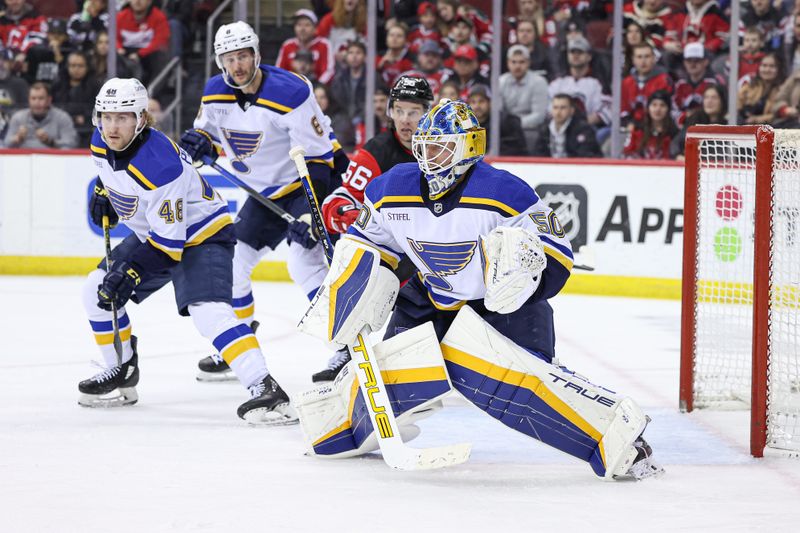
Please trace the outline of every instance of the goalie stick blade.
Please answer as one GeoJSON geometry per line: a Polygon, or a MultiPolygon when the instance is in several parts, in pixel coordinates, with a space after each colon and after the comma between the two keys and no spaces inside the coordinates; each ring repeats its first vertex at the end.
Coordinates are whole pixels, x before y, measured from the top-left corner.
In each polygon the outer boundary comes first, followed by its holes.
{"type": "Polygon", "coordinates": [[[432,448],[419,449],[406,446],[401,442],[396,446],[390,446],[385,449],[381,448],[384,460],[392,468],[403,471],[428,470],[443,468],[460,464],[465,462],[469,459],[472,445],[468,443],[464,443],[432,448]]]}

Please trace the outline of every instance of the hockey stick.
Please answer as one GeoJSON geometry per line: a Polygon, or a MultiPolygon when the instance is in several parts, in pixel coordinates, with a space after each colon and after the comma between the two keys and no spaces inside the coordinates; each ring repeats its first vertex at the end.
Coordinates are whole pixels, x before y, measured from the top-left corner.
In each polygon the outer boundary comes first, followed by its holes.
{"type": "MultiPolygon", "coordinates": [[[[230,172],[207,156],[202,156],[203,163],[210,166],[220,173],[223,177],[246,192],[251,197],[280,217],[288,223],[294,223],[296,218],[276,204],[238,178],[230,172]]],[[[317,240],[313,233],[309,230],[313,240],[317,240]]]]}
{"type": "Polygon", "coordinates": [[[595,255],[593,250],[587,246],[583,244],[574,256],[573,270],[594,271],[595,269],[595,255]]]}
{"type": "MultiPolygon", "coordinates": [[[[383,459],[390,467],[400,470],[422,470],[439,468],[464,463],[469,457],[472,445],[468,443],[421,449],[408,446],[402,441],[395,416],[391,407],[385,385],[369,338],[370,328],[366,325],[357,336],[356,340],[347,346],[353,360],[361,372],[357,372],[358,381],[383,459]]],[[[313,223],[320,237],[329,267],[333,257],[333,246],[323,223],[318,201],[311,182],[304,156],[305,152],[304,148],[298,146],[291,149],[289,153],[297,168],[308,201],[313,223]]]]}
{"type": "MultiPolygon", "coordinates": [[[[116,303],[112,301],[111,305],[112,309],[113,343],[117,359],[117,366],[121,366],[122,362],[123,350],[119,327],[118,314],[116,303]]],[[[102,216],[102,222],[105,248],[106,264],[107,271],[111,269],[111,257],[110,228],[109,219],[107,215],[102,216]]]]}

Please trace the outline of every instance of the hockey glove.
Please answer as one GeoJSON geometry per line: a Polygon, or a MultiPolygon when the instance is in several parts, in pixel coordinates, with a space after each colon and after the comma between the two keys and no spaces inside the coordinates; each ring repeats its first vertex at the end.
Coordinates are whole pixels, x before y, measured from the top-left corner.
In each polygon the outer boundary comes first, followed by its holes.
{"type": "Polygon", "coordinates": [[[94,224],[102,228],[102,221],[104,216],[108,216],[109,226],[111,228],[116,226],[119,220],[117,213],[116,213],[110,200],[108,192],[101,181],[98,177],[95,181],[93,193],[89,201],[89,210],[91,219],[94,224]]]}
{"type": "Polygon", "coordinates": [[[509,314],[519,309],[534,293],[541,282],[542,274],[547,264],[546,256],[541,241],[537,235],[526,228],[501,226],[494,229],[481,241],[485,258],[485,279],[486,289],[484,304],[487,310],[503,314],[509,314]]]}
{"type": "Polygon", "coordinates": [[[141,279],[137,271],[126,261],[114,262],[112,269],[104,276],[102,284],[98,286],[98,307],[107,311],[112,311],[112,304],[115,304],[118,309],[124,306],[130,298],[134,290],[139,284],[141,279]]]}
{"type": "Polygon", "coordinates": [[[202,161],[202,156],[209,156],[215,162],[219,154],[215,148],[210,134],[203,130],[199,129],[189,129],[184,131],[180,138],[179,146],[185,150],[192,158],[196,162],[202,161]]]}
{"type": "Polygon", "coordinates": [[[351,199],[337,195],[333,195],[328,197],[322,206],[322,211],[323,219],[327,229],[332,233],[345,233],[350,225],[355,221],[358,216],[360,209],[351,199]]]}
{"type": "Polygon", "coordinates": [[[310,220],[310,215],[304,214],[298,219],[288,225],[287,236],[287,243],[295,242],[304,248],[311,249],[317,244],[317,242],[312,234],[310,226],[306,220],[310,220]]]}

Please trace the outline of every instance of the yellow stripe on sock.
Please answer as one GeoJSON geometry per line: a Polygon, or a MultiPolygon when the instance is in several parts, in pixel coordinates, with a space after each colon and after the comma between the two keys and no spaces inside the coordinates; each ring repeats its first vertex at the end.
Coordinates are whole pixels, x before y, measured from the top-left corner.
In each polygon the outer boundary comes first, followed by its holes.
{"type": "Polygon", "coordinates": [[[238,309],[234,308],[234,312],[239,319],[243,320],[250,317],[254,315],[254,304],[250,304],[250,305],[244,308],[238,309]]]}
{"type": "MultiPolygon", "coordinates": [[[[113,344],[114,340],[114,336],[113,332],[110,333],[94,334],[95,338],[97,344],[102,346],[107,345],[113,344]]],[[[131,336],[132,328],[129,327],[125,329],[119,331],[121,341],[124,342],[129,341],[131,336]]]]}
{"type": "Polygon", "coordinates": [[[248,335],[233,343],[223,350],[222,356],[226,363],[231,364],[238,356],[247,351],[253,349],[260,349],[259,343],[254,335],[248,335]]]}

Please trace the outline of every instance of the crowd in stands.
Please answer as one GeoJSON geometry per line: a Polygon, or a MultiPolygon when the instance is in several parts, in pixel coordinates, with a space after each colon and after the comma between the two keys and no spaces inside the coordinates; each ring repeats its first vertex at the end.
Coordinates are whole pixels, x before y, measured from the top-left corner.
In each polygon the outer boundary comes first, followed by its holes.
{"type": "MultiPolygon", "coordinates": [[[[335,134],[346,150],[352,151],[365,143],[366,120],[373,121],[376,133],[388,127],[385,112],[389,89],[399,76],[409,74],[427,79],[436,97],[466,100],[487,128],[492,106],[500,108],[500,155],[560,157],[602,157],[610,153],[612,60],[611,53],[613,0],[506,0],[499,39],[492,33],[491,0],[378,0],[378,52],[374,66],[366,63],[367,0],[311,0],[291,18],[292,34],[275,53],[263,55],[263,60],[310,78],[321,107],[331,118],[335,134]],[[496,95],[490,89],[490,58],[495,41],[501,43],[503,63],[496,95]],[[367,77],[375,75],[376,93],[367,96],[367,77]],[[366,98],[373,98],[375,116],[366,117],[366,98]]],[[[623,157],[642,159],[681,159],[687,127],[695,124],[728,123],[728,91],[736,91],[738,124],[769,124],[783,128],[800,128],[800,0],[742,0],[740,27],[730,28],[731,0],[635,0],[624,3],[623,35],[624,53],[620,99],[624,144],[623,157]],[[729,87],[730,46],[739,46],[738,82],[729,87]]],[[[69,18],[46,17],[24,0],[0,0],[0,145],[29,148],[85,146],[91,131],[91,114],[95,92],[108,76],[107,53],[111,45],[116,47],[118,76],[137,76],[147,85],[172,57],[190,53],[198,9],[208,13],[220,3],[216,0],[125,0],[117,13],[117,35],[109,38],[107,0],[61,0],[76,5],[69,18]]],[[[153,99],[153,111],[160,111],[159,100],[153,99]]]]}

